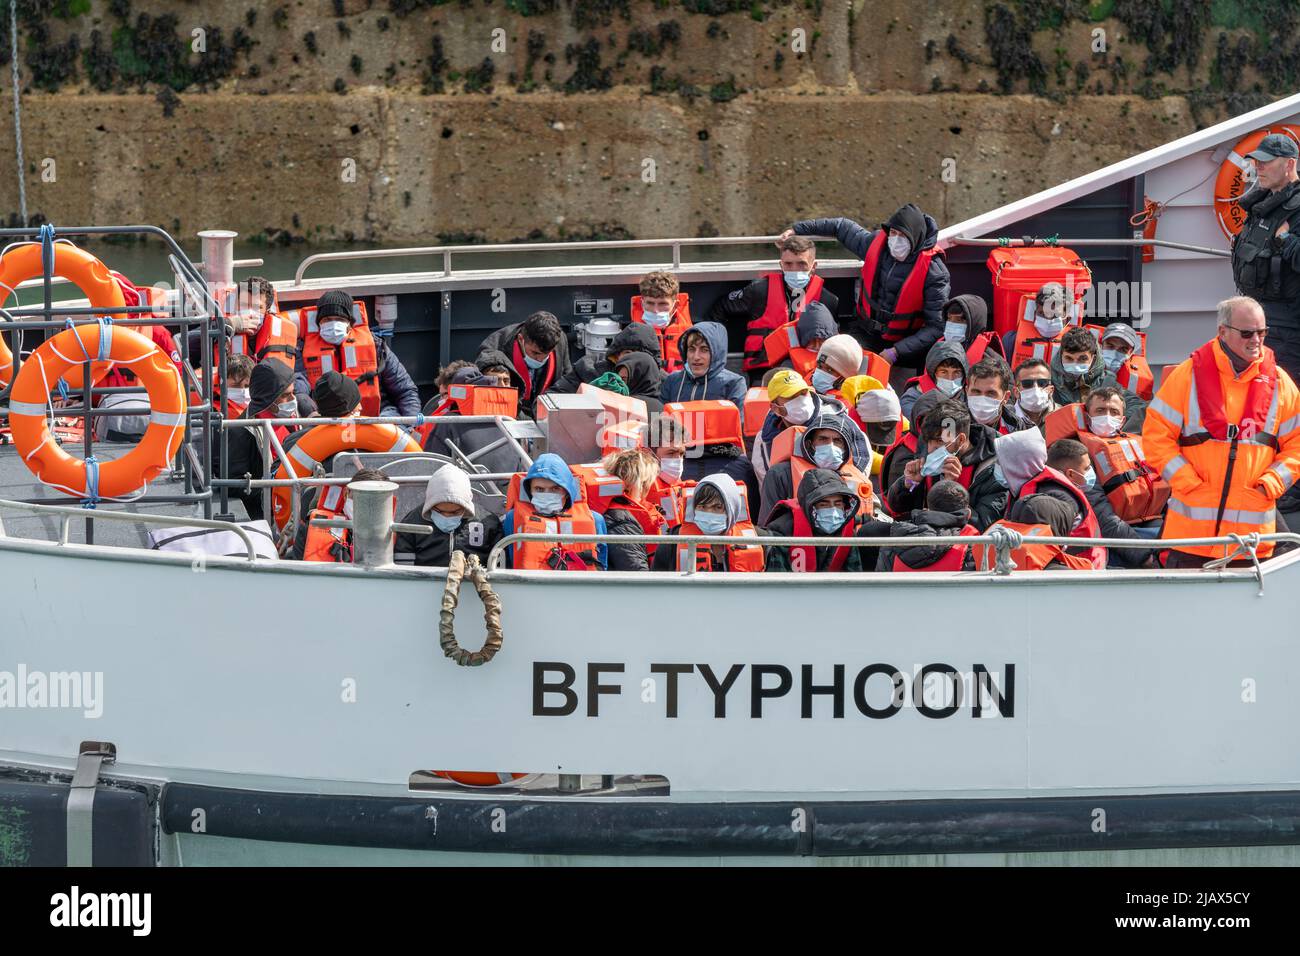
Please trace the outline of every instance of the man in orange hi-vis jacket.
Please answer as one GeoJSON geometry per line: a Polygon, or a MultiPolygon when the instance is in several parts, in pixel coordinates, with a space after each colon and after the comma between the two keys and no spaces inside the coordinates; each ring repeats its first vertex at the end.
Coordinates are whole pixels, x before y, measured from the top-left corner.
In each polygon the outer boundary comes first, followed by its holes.
{"type": "MultiPolygon", "coordinates": [[[[1218,307],[1218,336],[1195,351],[1190,358],[1170,371],[1148,410],[1142,437],[1148,462],[1169,481],[1172,491],[1162,537],[1172,539],[1273,533],[1276,522],[1275,502],[1300,476],[1300,391],[1263,343],[1267,331],[1264,311],[1254,299],[1240,296],[1222,301],[1218,307]]],[[[1199,567],[1210,559],[1224,557],[1228,552],[1224,546],[1191,546],[1170,551],[1168,567],[1199,567]]],[[[1256,554],[1262,559],[1272,554],[1273,544],[1261,543],[1256,554]]]]}

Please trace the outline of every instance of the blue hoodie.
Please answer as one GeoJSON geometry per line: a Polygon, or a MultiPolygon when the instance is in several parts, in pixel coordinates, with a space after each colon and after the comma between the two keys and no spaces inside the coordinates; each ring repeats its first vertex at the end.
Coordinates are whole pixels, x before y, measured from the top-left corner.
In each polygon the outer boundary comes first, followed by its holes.
{"type": "MultiPolygon", "coordinates": [[[[531,478],[538,477],[547,479],[561,486],[566,492],[566,509],[575,501],[582,497],[577,478],[559,455],[547,453],[537,458],[527,472],[520,488],[520,499],[532,503],[529,491],[531,478]]],[[[503,536],[514,533],[513,522],[514,514],[513,508],[502,517],[503,536]]],[[[607,546],[599,543],[596,547],[597,560],[603,570],[607,567],[607,546]]],[[[592,511],[596,534],[607,534],[603,515],[592,511]]],[[[507,567],[513,567],[513,546],[508,546],[506,553],[507,567]]],[[[581,549],[579,545],[571,545],[576,549],[581,549]]]]}
{"type": "Polygon", "coordinates": [[[728,400],[737,405],[743,415],[746,378],[726,369],[727,349],[727,332],[724,326],[715,322],[702,322],[694,325],[681,338],[680,347],[684,361],[687,350],[687,341],[691,335],[698,333],[704,337],[711,351],[711,364],[702,378],[693,377],[687,367],[667,376],[662,385],[661,398],[664,403],[704,400],[728,400]]]}

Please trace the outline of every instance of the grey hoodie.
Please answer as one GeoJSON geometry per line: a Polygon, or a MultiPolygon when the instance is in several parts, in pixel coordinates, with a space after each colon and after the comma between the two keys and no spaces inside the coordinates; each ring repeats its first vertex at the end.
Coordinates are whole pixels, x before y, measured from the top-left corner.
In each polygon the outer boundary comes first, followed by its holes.
{"type": "MultiPolygon", "coordinates": [[[[936,381],[936,369],[943,361],[954,361],[961,365],[962,371],[962,380],[964,384],[969,371],[968,362],[964,347],[960,343],[939,341],[928,352],[925,362],[926,373],[932,381],[936,381]]],[[[900,397],[900,407],[903,415],[910,419],[916,400],[923,394],[919,378],[911,381],[900,397]]]]}
{"type": "Polygon", "coordinates": [[[1043,433],[1036,428],[1029,428],[1000,436],[994,441],[997,461],[1013,496],[1018,495],[1024,484],[1037,475],[1046,467],[1047,451],[1043,433]]]}

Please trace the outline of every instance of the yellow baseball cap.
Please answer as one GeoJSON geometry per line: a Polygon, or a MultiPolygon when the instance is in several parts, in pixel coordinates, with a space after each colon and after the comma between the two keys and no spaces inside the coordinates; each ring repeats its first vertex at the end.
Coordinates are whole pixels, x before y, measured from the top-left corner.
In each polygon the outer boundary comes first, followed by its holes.
{"type": "Polygon", "coordinates": [[[769,401],[790,398],[811,390],[809,385],[794,369],[781,369],[776,372],[768,382],[767,389],[769,401]]]}

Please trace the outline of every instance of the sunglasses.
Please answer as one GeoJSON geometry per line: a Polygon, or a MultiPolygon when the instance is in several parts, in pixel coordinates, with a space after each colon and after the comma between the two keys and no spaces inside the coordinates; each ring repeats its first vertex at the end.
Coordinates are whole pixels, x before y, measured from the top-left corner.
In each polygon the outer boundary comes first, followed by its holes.
{"type": "Polygon", "coordinates": [[[1019,382],[1020,388],[1040,387],[1044,388],[1051,385],[1051,378],[1037,378],[1035,379],[1026,379],[1019,382]]]}
{"type": "Polygon", "coordinates": [[[1242,330],[1228,324],[1226,327],[1234,331],[1244,339],[1250,340],[1256,337],[1262,339],[1266,336],[1268,331],[1266,328],[1262,329],[1242,330]]]}

